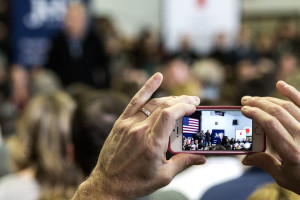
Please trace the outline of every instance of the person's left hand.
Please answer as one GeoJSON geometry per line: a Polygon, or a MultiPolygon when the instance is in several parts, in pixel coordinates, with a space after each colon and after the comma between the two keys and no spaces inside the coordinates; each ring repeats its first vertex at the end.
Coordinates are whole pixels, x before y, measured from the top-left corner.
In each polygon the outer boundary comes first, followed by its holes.
{"type": "Polygon", "coordinates": [[[300,194],[300,92],[290,85],[280,80],[277,84],[278,91],[291,100],[287,101],[270,97],[244,97],[241,102],[243,106],[242,111],[244,115],[257,121],[264,129],[269,141],[272,145],[280,157],[280,160],[270,154],[263,152],[249,155],[244,158],[243,164],[251,166],[257,166],[261,168],[271,175],[280,186],[300,194]]]}
{"type": "Polygon", "coordinates": [[[161,84],[163,78],[161,74],[157,73],[149,80],[135,96],[115,124],[101,151],[97,165],[88,180],[81,185],[74,199],[132,199],[147,195],[164,186],[170,183],[174,176],[186,168],[192,165],[205,163],[205,157],[201,155],[185,154],[178,154],[174,156],[169,160],[166,160],[165,153],[167,152],[169,137],[175,125],[176,120],[186,115],[190,115],[196,111],[196,107],[201,102],[198,97],[183,96],[177,97],[166,97],[158,99],[154,99],[147,103],[148,100],[161,84]],[[152,113],[148,117],[140,111],[142,106],[152,113]]]}

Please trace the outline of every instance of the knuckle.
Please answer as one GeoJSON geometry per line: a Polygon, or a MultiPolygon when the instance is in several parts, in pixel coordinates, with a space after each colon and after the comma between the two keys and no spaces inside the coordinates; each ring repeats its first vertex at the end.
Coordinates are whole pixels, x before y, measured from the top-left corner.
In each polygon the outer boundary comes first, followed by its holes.
{"type": "Polygon", "coordinates": [[[270,106],[268,110],[269,110],[269,114],[273,116],[278,116],[282,114],[282,110],[281,107],[277,106],[270,106]]]}
{"type": "Polygon", "coordinates": [[[180,96],[185,99],[185,98],[189,98],[189,96],[185,95],[180,96]]]}
{"type": "Polygon", "coordinates": [[[253,103],[254,102],[260,102],[261,101],[260,97],[259,97],[253,96],[255,97],[251,97],[249,100],[249,102],[253,103]]]}
{"type": "Polygon", "coordinates": [[[185,161],[185,166],[187,167],[193,164],[193,160],[190,156],[186,158],[185,161]]]}
{"type": "Polygon", "coordinates": [[[133,97],[130,102],[131,106],[132,104],[133,106],[138,104],[139,102],[139,98],[137,97],[133,97]]]}
{"type": "Polygon", "coordinates": [[[291,102],[287,101],[283,103],[282,107],[287,110],[292,110],[294,106],[295,105],[291,102]]]}
{"type": "Polygon", "coordinates": [[[267,128],[270,129],[276,129],[276,128],[278,125],[278,121],[275,117],[272,117],[268,118],[265,122],[267,128]]]}
{"type": "Polygon", "coordinates": [[[144,133],[144,129],[138,128],[131,128],[131,131],[130,129],[129,134],[135,137],[139,137],[140,135],[144,133]]]}
{"type": "Polygon", "coordinates": [[[151,88],[153,86],[149,83],[147,83],[144,85],[144,89],[147,90],[151,88]]]}
{"type": "Polygon", "coordinates": [[[167,121],[174,119],[173,118],[173,116],[171,112],[167,109],[163,109],[162,114],[161,112],[162,120],[167,121]]]}
{"type": "Polygon", "coordinates": [[[153,98],[155,99],[150,100],[148,104],[152,105],[157,106],[160,104],[160,100],[157,98],[153,98]]]}
{"type": "Polygon", "coordinates": [[[167,108],[173,105],[171,103],[170,101],[166,101],[164,102],[159,106],[163,109],[167,108]]]}
{"type": "Polygon", "coordinates": [[[195,102],[195,101],[194,97],[185,95],[183,95],[183,98],[187,101],[185,102],[191,104],[195,102]]]}
{"type": "Polygon", "coordinates": [[[129,133],[130,131],[130,126],[126,125],[122,124],[124,125],[120,125],[120,132],[123,134],[129,133]]]}

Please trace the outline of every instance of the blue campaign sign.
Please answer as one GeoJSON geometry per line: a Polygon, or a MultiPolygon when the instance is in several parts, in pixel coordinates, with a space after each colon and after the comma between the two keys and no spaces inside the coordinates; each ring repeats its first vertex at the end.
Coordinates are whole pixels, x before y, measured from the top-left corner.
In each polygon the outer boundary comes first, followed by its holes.
{"type": "MultiPolygon", "coordinates": [[[[50,46],[50,38],[59,31],[61,30],[62,24],[66,11],[68,3],[72,0],[13,0],[12,3],[12,28],[13,62],[24,65],[25,67],[38,66],[43,66],[47,58],[47,53],[50,46]]],[[[89,1],[83,1],[86,3],[89,1]]]]}
{"type": "Polygon", "coordinates": [[[213,129],[212,132],[211,136],[212,140],[212,144],[217,144],[217,141],[220,133],[224,133],[222,134],[225,135],[225,130],[217,129],[213,129]]]}

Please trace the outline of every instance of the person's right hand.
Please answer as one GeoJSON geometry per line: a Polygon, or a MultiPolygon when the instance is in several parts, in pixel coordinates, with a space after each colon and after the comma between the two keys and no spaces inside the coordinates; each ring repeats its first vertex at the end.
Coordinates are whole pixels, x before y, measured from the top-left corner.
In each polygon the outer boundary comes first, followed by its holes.
{"type": "Polygon", "coordinates": [[[201,102],[198,97],[185,96],[175,97],[166,97],[152,100],[147,103],[148,100],[161,84],[163,78],[161,74],[157,73],[151,78],[133,98],[123,113],[115,124],[101,151],[97,165],[91,175],[80,187],[73,199],[134,199],[149,194],[162,187],[170,183],[174,176],[186,168],[192,165],[205,163],[205,157],[201,155],[185,154],[178,154],[174,156],[169,160],[166,160],[165,153],[167,152],[169,137],[175,125],[176,121],[186,115],[190,115],[196,111],[196,107],[201,102]],[[152,113],[148,117],[139,110],[144,107],[152,113]]]}
{"type": "Polygon", "coordinates": [[[268,137],[269,142],[271,143],[280,157],[280,161],[270,154],[264,153],[258,153],[246,156],[243,161],[243,164],[251,166],[257,166],[261,168],[272,176],[280,186],[300,194],[300,93],[293,87],[280,80],[277,84],[277,88],[279,92],[291,100],[292,101],[285,101],[280,99],[268,97],[246,97],[242,98],[242,102],[243,106],[242,111],[244,115],[257,121],[263,128],[268,137]]]}

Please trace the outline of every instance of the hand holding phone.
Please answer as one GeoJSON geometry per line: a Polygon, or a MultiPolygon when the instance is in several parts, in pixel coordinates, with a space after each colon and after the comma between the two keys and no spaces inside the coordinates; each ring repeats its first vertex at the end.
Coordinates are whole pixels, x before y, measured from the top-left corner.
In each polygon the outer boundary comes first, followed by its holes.
{"type": "Polygon", "coordinates": [[[265,130],[269,141],[280,158],[268,153],[260,153],[246,156],[242,163],[251,166],[257,166],[261,168],[272,176],[280,186],[293,191],[300,195],[300,126],[300,92],[295,88],[280,80],[277,84],[277,88],[279,92],[290,100],[289,101],[268,97],[244,97],[241,102],[244,106],[242,110],[245,115],[256,120],[260,123],[265,130]]]}
{"type": "Polygon", "coordinates": [[[263,129],[254,121],[244,116],[241,112],[241,106],[215,106],[211,107],[203,106],[198,106],[196,112],[189,116],[186,116],[177,121],[176,125],[170,137],[169,151],[174,154],[181,153],[215,154],[247,154],[255,152],[263,152],[266,148],[266,138],[263,129]]]}

